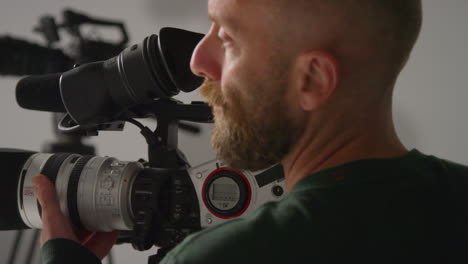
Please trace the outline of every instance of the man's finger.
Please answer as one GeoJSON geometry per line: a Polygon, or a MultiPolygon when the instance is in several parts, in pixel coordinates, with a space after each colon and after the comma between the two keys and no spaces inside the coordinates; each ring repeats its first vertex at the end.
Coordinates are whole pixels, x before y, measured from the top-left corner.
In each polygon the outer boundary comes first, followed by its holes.
{"type": "Polygon", "coordinates": [[[41,235],[41,247],[47,240],[58,238],[64,238],[76,241],[78,241],[74,233],[70,222],[61,212],[59,203],[54,184],[44,175],[38,175],[33,178],[34,190],[42,209],[42,221],[43,229],[41,235]]]}

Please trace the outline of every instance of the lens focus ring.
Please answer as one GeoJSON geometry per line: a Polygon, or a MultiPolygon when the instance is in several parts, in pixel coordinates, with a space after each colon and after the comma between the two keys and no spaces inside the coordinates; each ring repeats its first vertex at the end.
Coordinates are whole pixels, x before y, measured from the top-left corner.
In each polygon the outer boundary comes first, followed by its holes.
{"type": "Polygon", "coordinates": [[[69,213],[70,218],[73,224],[80,229],[84,229],[80,218],[77,201],[78,202],[77,192],[78,194],[78,186],[80,179],[81,174],[83,169],[90,159],[91,160],[94,156],[84,156],[79,159],[73,169],[71,173],[69,182],[68,187],[68,192],[67,196],[69,213]]]}

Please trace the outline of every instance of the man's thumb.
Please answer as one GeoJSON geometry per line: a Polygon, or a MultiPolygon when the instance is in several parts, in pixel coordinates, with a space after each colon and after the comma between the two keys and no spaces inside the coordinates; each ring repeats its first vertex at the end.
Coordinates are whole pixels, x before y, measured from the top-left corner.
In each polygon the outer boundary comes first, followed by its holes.
{"type": "Polygon", "coordinates": [[[44,175],[36,175],[33,179],[34,190],[36,194],[38,200],[42,208],[43,213],[53,214],[60,212],[59,204],[54,184],[44,175]]]}
{"type": "Polygon", "coordinates": [[[54,185],[45,175],[38,175],[33,178],[34,189],[38,200],[42,208],[42,219],[43,229],[41,233],[41,247],[47,240],[58,238],[63,238],[78,241],[74,233],[71,225],[67,218],[62,214],[54,185]]]}

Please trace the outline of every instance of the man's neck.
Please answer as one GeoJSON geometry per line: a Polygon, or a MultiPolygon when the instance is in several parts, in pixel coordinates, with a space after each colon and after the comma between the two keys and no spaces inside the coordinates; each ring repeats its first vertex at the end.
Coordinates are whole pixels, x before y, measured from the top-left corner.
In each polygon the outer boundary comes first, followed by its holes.
{"type": "Polygon", "coordinates": [[[282,161],[285,173],[286,180],[286,184],[288,191],[292,190],[295,184],[307,176],[325,169],[341,165],[352,161],[373,158],[388,158],[397,157],[405,155],[408,151],[403,145],[396,134],[392,121],[388,121],[387,124],[383,124],[381,120],[371,123],[367,123],[361,128],[355,126],[351,129],[344,131],[324,131],[320,134],[313,130],[313,125],[305,132],[292,150],[282,161]]]}

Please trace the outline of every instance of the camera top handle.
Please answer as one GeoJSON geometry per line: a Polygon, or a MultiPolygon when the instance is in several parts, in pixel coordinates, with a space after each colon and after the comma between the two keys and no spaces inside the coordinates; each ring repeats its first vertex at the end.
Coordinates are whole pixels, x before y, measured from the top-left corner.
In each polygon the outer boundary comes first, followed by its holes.
{"type": "MultiPolygon", "coordinates": [[[[141,132],[147,141],[148,145],[148,159],[150,167],[159,168],[179,168],[186,164],[185,159],[178,151],[178,121],[188,121],[200,123],[213,123],[213,115],[211,107],[202,102],[193,102],[190,104],[185,104],[173,99],[162,99],[150,104],[137,107],[131,110],[134,113],[150,113],[157,121],[157,128],[153,131],[139,127],[143,130],[141,132]]],[[[131,122],[131,119],[126,118],[125,121],[131,122]]]]}

